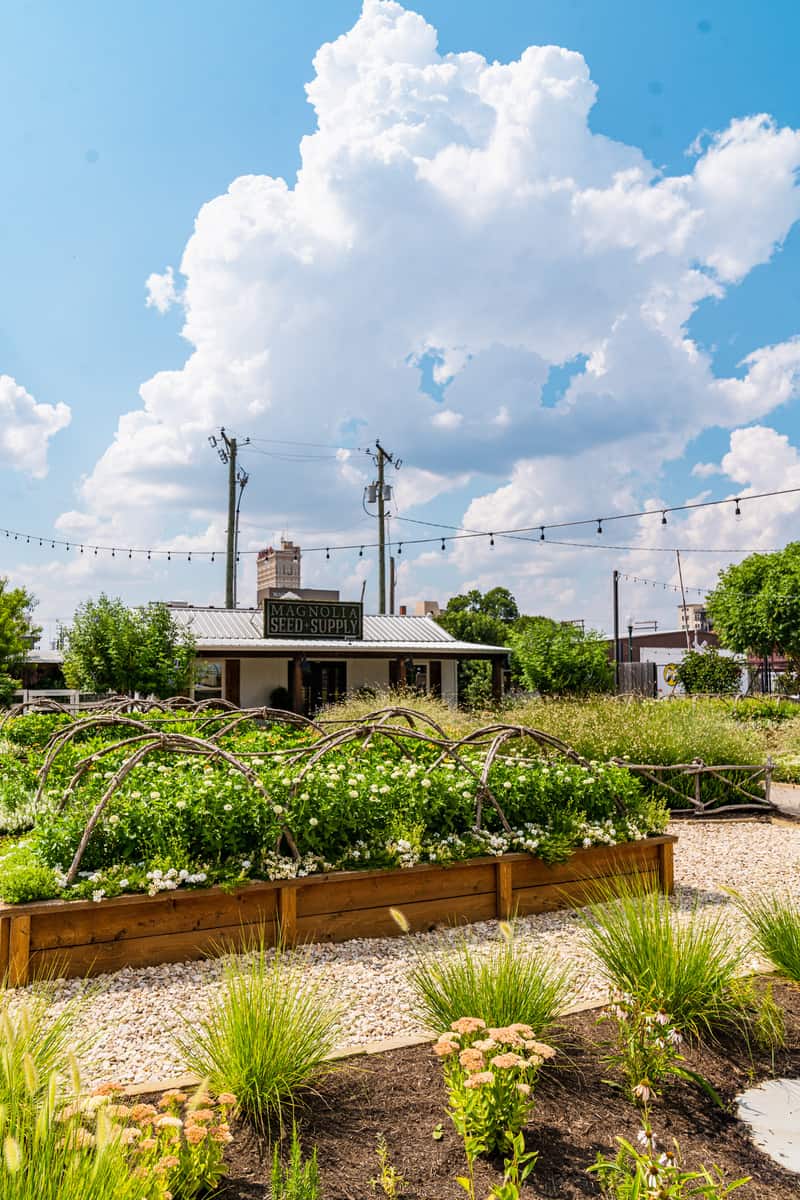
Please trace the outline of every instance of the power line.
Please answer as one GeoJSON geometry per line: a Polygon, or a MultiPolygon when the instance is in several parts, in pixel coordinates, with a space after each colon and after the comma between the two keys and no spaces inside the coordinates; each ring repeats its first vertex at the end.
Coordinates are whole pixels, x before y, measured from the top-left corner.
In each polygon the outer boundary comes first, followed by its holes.
{"type": "MultiPolygon", "coordinates": [[[[658,509],[651,509],[605,517],[490,530],[465,530],[460,527],[406,518],[399,519],[451,531],[440,536],[411,538],[398,543],[401,554],[403,545],[417,546],[440,543],[443,552],[448,543],[486,537],[493,546],[495,537],[509,537],[527,541],[584,548],[646,552],[675,553],[677,547],[616,546],[605,543],[581,543],[545,537],[548,530],[580,527],[597,523],[597,535],[603,535],[603,523],[614,521],[661,515],[661,524],[666,524],[666,514],[735,503],[735,515],[741,515],[740,507],[744,502],[800,493],[800,486],[722,500],[712,500],[658,509]],[[538,537],[521,536],[538,532],[538,537]]],[[[78,539],[67,539],[36,535],[0,528],[0,535],[44,547],[47,542],[54,550],[56,546],[78,550],[81,555],[87,550],[96,556],[101,553],[124,557],[153,557],[192,561],[193,557],[208,557],[213,562],[220,549],[199,548],[188,551],[170,548],[111,546],[82,542],[78,539]]],[[[380,549],[380,542],[356,542],[337,546],[323,545],[304,548],[303,554],[325,553],[328,558],[333,551],[380,549]]],[[[761,548],[754,552],[741,548],[713,548],[681,547],[682,553],[728,554],[768,552],[761,548]]],[[[259,550],[240,551],[244,555],[259,554],[259,550]]]]}

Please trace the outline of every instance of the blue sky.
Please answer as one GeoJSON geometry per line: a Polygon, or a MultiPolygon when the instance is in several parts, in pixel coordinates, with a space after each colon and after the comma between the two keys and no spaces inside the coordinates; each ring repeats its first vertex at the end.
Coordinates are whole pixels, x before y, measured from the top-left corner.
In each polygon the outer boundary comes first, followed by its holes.
{"type": "MultiPolygon", "coordinates": [[[[200,209],[242,175],[268,175],[294,182],[301,138],[315,131],[316,117],[304,93],[317,49],[354,26],[362,6],[349,0],[170,4],[40,0],[8,7],[3,18],[4,61],[0,137],[7,175],[0,197],[0,369],[42,405],[68,404],[72,422],[50,440],[47,475],[35,477],[8,461],[0,473],[4,519],[13,528],[48,533],[64,512],[86,510],[77,492],[115,438],[119,417],[139,408],[138,388],[158,372],[181,369],[192,347],[180,334],[186,315],[180,304],[163,314],[145,306],[145,279],[179,261],[200,209]]],[[[668,176],[692,170],[686,151],[697,136],[754,113],[769,113],[778,126],[800,127],[800,102],[791,55],[800,35],[800,9],[793,3],[638,3],[544,0],[420,0],[411,7],[438,30],[440,54],[476,51],[489,61],[515,61],[528,46],[553,44],[582,53],[599,93],[589,116],[589,130],[639,150],[668,176]]],[[[718,298],[701,299],[686,323],[686,331],[709,356],[716,375],[743,378],[742,358],[761,347],[786,342],[799,333],[800,236],[790,223],[784,247],[767,261],[756,262],[718,298]]],[[[483,475],[465,455],[459,481],[459,447],[453,443],[444,468],[452,483],[430,499],[410,505],[417,517],[459,522],[469,502],[513,477],[507,461],[483,475]]],[[[729,447],[730,431],[698,419],[696,438],[657,468],[657,493],[663,503],[679,502],[701,487],[690,471],[696,462],[717,462],[729,447]]],[[[37,571],[36,559],[10,547],[4,570],[20,573],[41,596],[44,616],[58,615],[85,591],[126,589],[121,573],[78,577],[67,593],[37,571]]],[[[194,600],[215,599],[221,582],[210,570],[199,576],[137,575],[130,598],[192,592],[194,600]]],[[[406,582],[410,597],[434,586],[443,594],[464,582],[487,582],[491,566],[459,560],[445,572],[422,565],[406,582]]],[[[577,568],[564,603],[594,616],[584,598],[611,564],[577,568]]],[[[265,491],[251,516],[270,539],[291,508],[265,491]]],[[[201,519],[188,529],[180,523],[186,497],[173,503],[155,490],[167,533],[201,533],[201,519]]],[[[281,424],[286,435],[313,442],[320,421],[301,407],[281,424]]],[[[789,403],[769,412],[768,428],[797,440],[797,404],[789,403]]],[[[413,466],[415,446],[404,446],[401,428],[392,431],[398,452],[413,466]]],[[[509,562],[506,581],[524,591],[531,583],[509,562]]],[[[701,483],[722,496],[730,493],[730,480],[709,478],[701,483]]],[[[333,528],[352,528],[344,505],[333,528]]],[[[206,473],[223,490],[213,458],[206,473]]],[[[543,606],[558,609],[557,588],[543,606]]],[[[324,525],[309,519],[307,536],[324,525]]],[[[370,436],[382,430],[378,413],[370,436]]]]}

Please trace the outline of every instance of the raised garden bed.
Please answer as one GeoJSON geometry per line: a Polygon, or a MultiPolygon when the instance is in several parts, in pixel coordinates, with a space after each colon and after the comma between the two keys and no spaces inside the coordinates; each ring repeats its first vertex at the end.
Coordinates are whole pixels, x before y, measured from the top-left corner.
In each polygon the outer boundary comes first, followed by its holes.
{"type": "Polygon", "coordinates": [[[671,893],[673,884],[673,836],[663,835],[609,847],[595,847],[575,852],[567,862],[549,865],[526,853],[472,859],[447,866],[427,865],[403,869],[330,873],[286,880],[247,884],[227,891],[220,888],[121,897],[100,902],[55,900],[0,906],[0,974],[13,986],[23,985],[40,972],[62,976],[80,976],[210,956],[222,945],[243,945],[262,934],[269,944],[282,932],[286,942],[341,941],[356,937],[383,937],[400,932],[389,910],[401,909],[413,930],[428,930],[437,925],[481,921],[584,904],[589,882],[601,880],[606,890],[633,877],[671,893]]]}

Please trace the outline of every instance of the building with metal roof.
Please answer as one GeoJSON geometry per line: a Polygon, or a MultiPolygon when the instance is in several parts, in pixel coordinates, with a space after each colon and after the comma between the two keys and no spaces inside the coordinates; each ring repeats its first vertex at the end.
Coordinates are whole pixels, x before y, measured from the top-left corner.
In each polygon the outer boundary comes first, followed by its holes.
{"type": "Polygon", "coordinates": [[[459,642],[430,616],[362,615],[358,604],[308,602],[287,596],[265,602],[280,609],[272,626],[267,619],[267,608],[222,609],[174,604],[169,606],[175,621],[192,632],[196,642],[198,660],[196,697],[221,696],[247,708],[271,704],[307,712],[359,690],[409,685],[457,704],[457,661],[476,658],[491,661],[494,695],[501,696],[508,655],[507,647],[459,642]],[[294,637],[275,633],[283,628],[294,630],[294,637]]]}

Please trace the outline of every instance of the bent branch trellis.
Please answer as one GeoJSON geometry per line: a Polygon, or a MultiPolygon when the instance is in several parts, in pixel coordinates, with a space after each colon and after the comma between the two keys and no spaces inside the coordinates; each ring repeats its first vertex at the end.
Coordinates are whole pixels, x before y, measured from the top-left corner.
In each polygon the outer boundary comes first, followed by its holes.
{"type": "MultiPolygon", "coordinates": [[[[173,731],[159,731],[145,721],[115,711],[80,718],[53,733],[46,746],[44,762],[39,772],[36,801],[41,801],[50,774],[60,752],[79,735],[96,728],[115,727],[136,731],[91,753],[79,761],[57,807],[61,811],[68,804],[82,778],[103,758],[121,751],[127,755],[115,771],[89,817],[65,879],[68,885],[74,882],[91,835],[112,798],[131,772],[153,753],[198,756],[227,763],[270,802],[270,796],[256,773],[237,755],[219,745],[219,740],[246,719],[305,725],[320,733],[317,741],[290,750],[286,761],[299,762],[307,758],[291,784],[290,801],[294,799],[309,771],[327,755],[349,743],[360,742],[366,747],[377,737],[385,738],[405,754],[410,754],[406,743],[422,743],[441,750],[429,771],[449,756],[476,781],[475,830],[481,830],[484,804],[491,803],[505,832],[512,830],[501,804],[488,782],[491,767],[503,746],[511,740],[527,740],[585,766],[585,761],[560,740],[540,730],[517,725],[494,724],[458,740],[448,738],[440,726],[430,718],[405,708],[386,708],[326,735],[317,724],[282,710],[262,709],[238,710],[237,715],[204,738],[173,731]],[[463,748],[485,752],[480,770],[460,753],[463,748]],[[421,723],[436,728],[436,735],[416,727],[421,723]],[[405,726],[388,724],[398,717],[408,722],[405,726]]],[[[290,807],[275,850],[284,840],[294,861],[301,860],[292,829],[290,807]]]]}
{"type": "MultiPolygon", "coordinates": [[[[601,879],[605,890],[625,887],[632,879],[671,892],[673,836],[576,851],[566,862],[548,866],[531,854],[520,853],[408,868],[337,872],[246,884],[228,891],[220,888],[126,896],[95,902],[59,900],[0,906],[0,975],[13,985],[27,982],[33,969],[72,976],[206,956],[222,945],[247,945],[260,936],[266,941],[333,941],[398,934],[388,909],[401,907],[413,929],[430,929],[439,924],[501,918],[585,903],[591,884],[601,879]]],[[[78,760],[60,803],[69,805],[86,773],[115,754],[119,756],[84,828],[66,879],[75,880],[83,855],[104,812],[129,775],[150,756],[201,757],[227,765],[271,803],[265,784],[243,758],[219,742],[247,719],[306,725],[314,740],[277,751],[285,763],[297,766],[275,850],[284,842],[295,862],[300,858],[292,826],[293,802],[313,766],[344,745],[368,745],[382,738],[402,754],[410,755],[413,745],[429,747],[428,773],[450,758],[476,782],[474,825],[480,829],[484,811],[490,805],[507,831],[510,823],[489,782],[492,765],[515,741],[587,766],[586,760],[554,736],[525,726],[495,723],[462,738],[452,738],[433,720],[404,707],[386,708],[342,727],[337,721],[332,731],[277,709],[231,710],[224,706],[200,723],[205,737],[159,727],[170,713],[179,726],[183,716],[207,711],[208,706],[158,703],[150,723],[122,708],[72,719],[49,738],[38,780],[41,797],[59,754],[79,736],[116,726],[121,736],[78,760]]]]}

